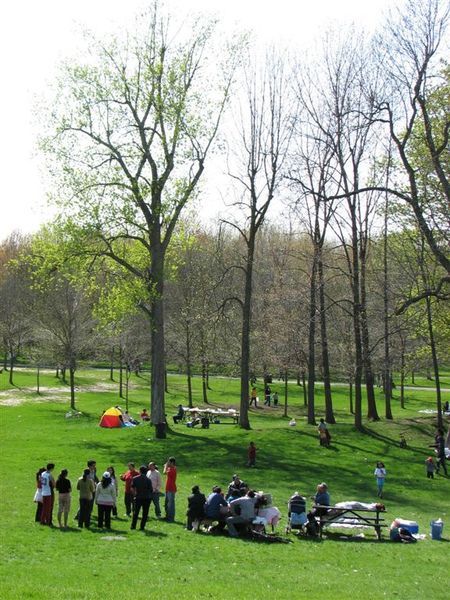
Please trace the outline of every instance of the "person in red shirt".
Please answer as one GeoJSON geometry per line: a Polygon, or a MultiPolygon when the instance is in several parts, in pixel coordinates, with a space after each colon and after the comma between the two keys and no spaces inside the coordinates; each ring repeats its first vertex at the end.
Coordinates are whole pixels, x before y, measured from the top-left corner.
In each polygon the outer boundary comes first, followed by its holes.
{"type": "Polygon", "coordinates": [[[247,466],[250,467],[255,467],[256,465],[256,451],[257,449],[253,441],[251,441],[248,448],[248,461],[247,466]]]}
{"type": "Polygon", "coordinates": [[[134,463],[129,462],[128,465],[128,471],[119,477],[120,479],[125,482],[125,488],[124,501],[126,509],[126,516],[131,517],[134,495],[131,487],[133,478],[134,477],[139,475],[139,471],[136,470],[134,463]]]}
{"type": "Polygon", "coordinates": [[[175,518],[175,495],[177,490],[176,483],[177,472],[176,465],[176,461],[174,457],[170,457],[164,466],[164,474],[166,475],[165,496],[165,509],[166,515],[165,520],[169,522],[174,522],[175,518]]]}

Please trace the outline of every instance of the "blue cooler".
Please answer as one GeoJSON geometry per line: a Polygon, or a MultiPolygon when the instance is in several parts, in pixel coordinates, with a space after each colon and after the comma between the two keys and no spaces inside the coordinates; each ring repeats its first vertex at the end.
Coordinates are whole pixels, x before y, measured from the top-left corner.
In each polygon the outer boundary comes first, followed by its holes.
{"type": "Polygon", "coordinates": [[[441,519],[437,519],[439,520],[431,521],[430,526],[431,524],[431,536],[433,540],[441,540],[442,533],[443,527],[443,523],[441,519]]]}
{"type": "Polygon", "coordinates": [[[400,527],[407,529],[411,534],[418,534],[419,530],[419,527],[417,522],[408,520],[400,519],[399,518],[400,523],[400,527]]]}

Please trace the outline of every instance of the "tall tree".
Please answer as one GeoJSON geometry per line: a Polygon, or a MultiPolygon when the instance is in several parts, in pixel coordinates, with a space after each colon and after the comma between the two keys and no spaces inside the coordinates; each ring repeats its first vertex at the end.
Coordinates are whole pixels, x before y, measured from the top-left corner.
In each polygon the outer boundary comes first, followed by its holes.
{"type": "Polygon", "coordinates": [[[67,65],[59,82],[58,93],[50,114],[51,132],[42,145],[51,157],[56,184],[55,200],[62,206],[64,218],[72,215],[88,234],[79,240],[86,250],[114,261],[134,276],[146,290],[138,304],[151,321],[151,417],[158,437],[165,437],[165,418],[164,277],[167,250],[183,209],[195,193],[215,137],[229,92],[237,51],[237,46],[226,52],[223,66],[215,60],[221,50],[215,44],[213,23],[197,21],[179,26],[161,12],[158,1],[154,3],[136,34],[104,44],[93,41],[88,47],[89,56],[83,64],[67,65]],[[126,252],[130,240],[135,242],[135,253],[126,252]]]}

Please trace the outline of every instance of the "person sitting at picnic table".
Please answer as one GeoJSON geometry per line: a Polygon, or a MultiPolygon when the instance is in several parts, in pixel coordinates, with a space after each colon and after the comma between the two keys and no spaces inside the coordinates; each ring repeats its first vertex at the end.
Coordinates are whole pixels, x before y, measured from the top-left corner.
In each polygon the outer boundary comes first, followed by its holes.
{"type": "Polygon", "coordinates": [[[238,537],[239,533],[235,526],[236,525],[244,525],[246,526],[252,523],[256,515],[256,505],[257,499],[254,491],[249,489],[245,496],[231,501],[229,505],[232,516],[226,518],[226,522],[230,537],[238,537]]]}
{"type": "Polygon", "coordinates": [[[211,493],[208,497],[204,506],[205,518],[213,521],[217,521],[217,524],[209,529],[210,532],[223,531],[225,527],[225,518],[228,511],[228,504],[223,495],[220,486],[214,486],[211,493]]]}
{"type": "Polygon", "coordinates": [[[142,420],[143,421],[150,421],[150,416],[145,408],[143,408],[142,413],[141,411],[140,417],[142,420]]]}
{"type": "Polygon", "coordinates": [[[245,495],[248,491],[248,487],[246,483],[241,480],[237,474],[234,474],[232,480],[229,485],[226,496],[227,501],[230,496],[237,497],[241,497],[245,495]]]}
{"type": "MultiPolygon", "coordinates": [[[[205,516],[205,508],[206,498],[204,494],[200,492],[199,486],[195,485],[192,489],[192,494],[188,498],[187,523],[187,530],[193,531],[193,522],[196,521],[199,523],[205,516]]],[[[198,527],[195,528],[197,531],[198,527]]]]}
{"type": "Polygon", "coordinates": [[[314,516],[321,516],[327,513],[329,509],[325,508],[330,506],[330,496],[328,491],[328,487],[326,483],[323,482],[317,485],[317,490],[316,494],[312,497],[315,505],[320,505],[320,508],[313,508],[311,512],[314,516]]]}
{"type": "Polygon", "coordinates": [[[177,414],[173,416],[173,420],[176,425],[181,419],[182,421],[185,415],[185,412],[181,403],[178,406],[178,410],[177,414]]]}

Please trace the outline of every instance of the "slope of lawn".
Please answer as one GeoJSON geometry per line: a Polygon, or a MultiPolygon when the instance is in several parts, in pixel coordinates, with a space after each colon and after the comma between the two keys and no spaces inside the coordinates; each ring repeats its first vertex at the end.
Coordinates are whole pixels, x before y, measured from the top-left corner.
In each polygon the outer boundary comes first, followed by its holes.
{"type": "MultiPolygon", "coordinates": [[[[183,424],[172,426],[166,440],[155,441],[150,425],[108,431],[97,426],[102,410],[119,403],[123,408],[126,401],[118,398],[117,382],[111,382],[107,370],[88,370],[77,373],[77,407],[84,415],[78,418],[64,418],[68,408],[68,387],[50,372],[40,374],[41,395],[35,393],[35,372],[17,371],[13,388],[7,383],[7,373],[0,374],[1,456],[1,534],[0,598],[88,599],[93,598],[228,598],[233,595],[246,600],[266,596],[273,598],[447,598],[450,525],[450,479],[440,476],[427,481],[423,465],[433,439],[435,416],[419,413],[423,408],[434,408],[434,391],[408,390],[404,411],[393,401],[394,420],[367,424],[365,436],[355,431],[348,410],[348,389],[336,385],[333,396],[338,424],[331,427],[332,443],[330,449],[319,447],[315,427],[306,425],[302,389],[290,382],[288,416],[294,416],[298,426],[290,428],[282,407],[251,409],[251,432],[230,424],[212,425],[209,430],[189,429],[183,424]],[[389,543],[387,529],[380,543],[372,530],[327,533],[322,541],[292,536],[293,544],[260,543],[205,534],[194,534],[184,530],[186,498],[195,483],[206,493],[215,484],[226,486],[236,471],[256,489],[270,492],[283,515],[277,532],[284,537],[287,498],[297,490],[311,497],[318,482],[327,481],[333,503],[344,500],[377,501],[373,472],[376,460],[384,460],[388,471],[384,500],[388,525],[395,516],[417,521],[425,539],[411,545],[389,543]],[[145,533],[129,530],[129,520],[123,517],[123,489],[119,498],[119,518],[113,521],[113,533],[97,530],[78,530],[74,522],[78,495],[73,494],[69,531],[34,524],[34,474],[39,467],[50,461],[56,462],[55,474],[66,467],[74,484],[89,458],[96,458],[100,474],[111,463],[121,474],[130,459],[139,465],[153,459],[161,466],[169,455],[175,455],[179,467],[176,524],[150,519],[145,533]],[[258,446],[257,469],[245,468],[246,449],[251,439],[258,446]],[[444,519],[444,541],[430,540],[430,520],[440,518],[444,519]],[[406,433],[408,448],[399,448],[400,432],[406,433]]],[[[233,379],[212,378],[209,399],[214,406],[238,406],[239,382],[233,379]]],[[[129,393],[129,411],[136,416],[149,403],[148,374],[132,378],[129,393]]],[[[186,404],[186,378],[174,375],[169,377],[168,420],[180,402],[186,404]]],[[[201,379],[194,378],[194,404],[201,403],[201,379]]],[[[318,386],[316,400],[319,417],[323,408],[323,390],[318,386]]],[[[272,390],[279,390],[281,405],[285,396],[281,382],[273,381],[272,390]]],[[[382,395],[378,409],[383,415],[382,395]]]]}

